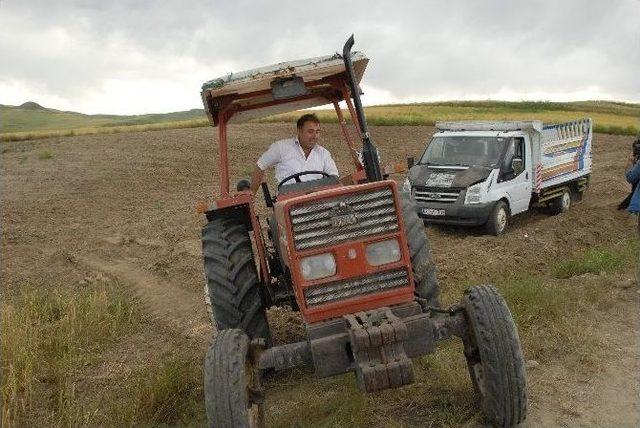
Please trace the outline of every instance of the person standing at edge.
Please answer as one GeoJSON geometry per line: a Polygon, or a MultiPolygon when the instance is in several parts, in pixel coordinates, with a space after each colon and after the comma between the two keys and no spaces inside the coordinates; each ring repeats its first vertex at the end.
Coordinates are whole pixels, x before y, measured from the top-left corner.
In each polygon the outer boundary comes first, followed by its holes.
{"type": "Polygon", "coordinates": [[[640,159],[635,152],[636,145],[640,146],[640,138],[633,144],[634,152],[630,157],[630,160],[632,164],[631,168],[625,174],[627,180],[633,187],[633,191],[627,207],[628,211],[637,215],[638,217],[638,224],[637,231],[640,237],[640,185],[638,185],[640,182],[640,159]]]}

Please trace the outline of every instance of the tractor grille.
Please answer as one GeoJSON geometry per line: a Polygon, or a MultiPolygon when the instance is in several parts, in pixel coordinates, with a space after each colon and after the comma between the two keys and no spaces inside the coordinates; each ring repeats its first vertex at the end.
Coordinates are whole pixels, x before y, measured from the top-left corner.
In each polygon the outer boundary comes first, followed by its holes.
{"type": "Polygon", "coordinates": [[[319,285],[307,288],[304,292],[306,302],[309,307],[317,306],[364,295],[385,291],[396,288],[402,287],[408,285],[408,277],[405,268],[374,275],[319,285]]]}
{"type": "Polygon", "coordinates": [[[462,189],[452,188],[435,188],[416,186],[414,189],[414,197],[416,201],[428,202],[449,203],[455,203],[462,189]]]}
{"type": "Polygon", "coordinates": [[[339,243],[351,240],[398,230],[399,226],[393,195],[391,188],[380,188],[370,191],[336,197],[330,200],[315,201],[295,207],[290,212],[296,250],[304,250],[326,245],[339,243]],[[345,217],[347,221],[335,221],[345,217]]]}

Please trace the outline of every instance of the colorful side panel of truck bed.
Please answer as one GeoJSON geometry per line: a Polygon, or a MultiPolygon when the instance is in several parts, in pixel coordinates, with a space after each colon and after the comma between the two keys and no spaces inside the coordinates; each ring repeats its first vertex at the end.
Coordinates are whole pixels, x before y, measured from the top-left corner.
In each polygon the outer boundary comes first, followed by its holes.
{"type": "Polygon", "coordinates": [[[542,135],[540,161],[536,167],[536,177],[535,188],[538,192],[544,188],[589,174],[591,170],[591,154],[592,126],[591,119],[581,119],[581,120],[560,124],[544,125],[542,135]]]}

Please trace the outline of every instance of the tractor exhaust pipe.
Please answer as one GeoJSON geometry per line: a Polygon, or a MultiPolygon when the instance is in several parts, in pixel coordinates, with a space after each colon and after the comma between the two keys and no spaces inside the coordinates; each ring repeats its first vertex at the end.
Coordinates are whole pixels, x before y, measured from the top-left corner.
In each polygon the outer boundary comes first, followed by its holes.
{"type": "Polygon", "coordinates": [[[370,137],[365,117],[360,98],[360,92],[356,80],[351,59],[351,49],[355,43],[353,33],[343,46],[343,60],[348,74],[351,96],[353,100],[360,127],[360,134],[363,144],[363,158],[364,168],[368,182],[380,181],[383,179],[379,161],[377,149],[370,137]]]}

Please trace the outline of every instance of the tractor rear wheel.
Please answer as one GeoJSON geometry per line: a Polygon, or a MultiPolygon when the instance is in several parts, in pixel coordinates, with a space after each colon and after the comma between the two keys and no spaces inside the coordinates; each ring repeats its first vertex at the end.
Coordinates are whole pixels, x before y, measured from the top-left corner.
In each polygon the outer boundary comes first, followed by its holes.
{"type": "Polygon", "coordinates": [[[208,422],[208,426],[218,428],[227,427],[231,428],[240,427],[258,427],[264,425],[263,393],[260,384],[260,375],[252,363],[250,356],[250,340],[244,331],[236,329],[221,330],[213,341],[207,353],[204,364],[204,385],[205,405],[208,422]]]}
{"type": "Polygon", "coordinates": [[[251,242],[246,225],[241,219],[227,218],[215,218],[202,228],[202,238],[204,265],[207,282],[205,286],[205,300],[217,330],[235,328],[243,330],[251,339],[263,337],[269,347],[271,343],[271,335],[256,270],[251,242]]]}
{"type": "Polygon", "coordinates": [[[406,237],[410,253],[417,296],[427,300],[429,305],[439,307],[439,288],[436,267],[432,257],[428,238],[424,230],[424,224],[417,214],[415,203],[406,196],[401,196],[402,212],[405,228],[406,237]]]}
{"type": "Polygon", "coordinates": [[[474,388],[479,397],[481,406],[485,416],[494,426],[505,427],[515,426],[525,420],[527,409],[527,398],[524,362],[516,327],[506,303],[493,285],[479,285],[466,291],[463,302],[467,323],[467,333],[463,340],[468,367],[474,388]]]}

